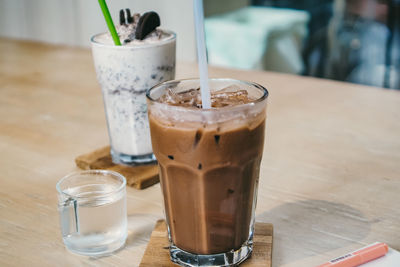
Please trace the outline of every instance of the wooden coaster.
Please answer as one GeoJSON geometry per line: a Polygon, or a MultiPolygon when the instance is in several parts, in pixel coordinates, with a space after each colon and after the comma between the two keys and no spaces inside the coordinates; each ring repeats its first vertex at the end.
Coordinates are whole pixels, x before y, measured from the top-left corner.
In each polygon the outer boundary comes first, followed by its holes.
{"type": "MultiPolygon", "coordinates": [[[[168,249],[169,245],[167,234],[167,227],[164,220],[158,220],[152,233],[144,255],[139,266],[142,267],[173,267],[178,265],[171,262],[168,249]]],[[[251,257],[241,264],[241,266],[248,267],[271,267],[272,257],[273,224],[256,222],[255,228],[253,252],[251,257]]]]}
{"type": "Polygon", "coordinates": [[[103,169],[115,171],[124,175],[127,181],[127,185],[132,186],[137,189],[143,189],[148,187],[154,184],[159,182],[158,170],[158,166],[156,164],[139,166],[130,166],[115,164],[112,161],[110,153],[110,147],[108,146],[80,156],[75,159],[76,165],[80,168],[84,170],[97,169],[103,169]]]}

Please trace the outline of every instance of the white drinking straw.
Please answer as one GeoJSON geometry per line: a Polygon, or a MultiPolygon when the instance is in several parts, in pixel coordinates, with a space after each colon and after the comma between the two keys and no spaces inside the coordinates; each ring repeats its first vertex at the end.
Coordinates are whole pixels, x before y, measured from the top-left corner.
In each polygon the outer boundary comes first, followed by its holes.
{"type": "Polygon", "coordinates": [[[202,108],[207,109],[211,108],[211,102],[210,91],[208,81],[208,70],[206,54],[206,48],[204,35],[204,21],[203,4],[203,0],[194,0],[194,9],[195,27],[197,47],[198,64],[199,68],[200,82],[200,87],[202,103],[202,108]]]}

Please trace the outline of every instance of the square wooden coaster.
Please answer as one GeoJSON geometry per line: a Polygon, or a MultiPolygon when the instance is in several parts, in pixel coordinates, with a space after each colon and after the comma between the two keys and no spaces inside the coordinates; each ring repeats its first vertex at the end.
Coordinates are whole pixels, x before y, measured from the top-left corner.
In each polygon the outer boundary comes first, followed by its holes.
{"type": "MultiPolygon", "coordinates": [[[[158,220],[152,233],[144,255],[139,266],[142,267],[175,267],[178,266],[171,261],[169,255],[169,244],[166,224],[164,220],[158,220]]],[[[241,264],[240,266],[247,267],[271,267],[272,257],[273,224],[256,222],[255,229],[253,251],[251,257],[241,264]]]]}
{"type": "Polygon", "coordinates": [[[96,150],[86,154],[78,156],[75,160],[77,166],[83,170],[98,169],[102,169],[115,171],[121,174],[125,177],[127,181],[127,185],[131,186],[137,189],[143,189],[148,187],[154,184],[159,182],[158,170],[158,166],[156,164],[137,166],[131,166],[115,164],[112,161],[110,153],[110,147],[108,146],[96,150]]]}

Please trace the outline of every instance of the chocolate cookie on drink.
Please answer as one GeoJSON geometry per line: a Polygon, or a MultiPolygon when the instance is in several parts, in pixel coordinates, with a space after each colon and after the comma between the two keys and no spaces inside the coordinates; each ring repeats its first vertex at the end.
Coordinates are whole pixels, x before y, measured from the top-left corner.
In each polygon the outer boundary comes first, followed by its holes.
{"type": "Polygon", "coordinates": [[[160,18],[159,16],[156,12],[152,11],[151,12],[147,12],[143,14],[140,18],[136,29],[135,36],[136,39],[143,40],[148,34],[152,32],[159,26],[160,26],[160,18]]]}

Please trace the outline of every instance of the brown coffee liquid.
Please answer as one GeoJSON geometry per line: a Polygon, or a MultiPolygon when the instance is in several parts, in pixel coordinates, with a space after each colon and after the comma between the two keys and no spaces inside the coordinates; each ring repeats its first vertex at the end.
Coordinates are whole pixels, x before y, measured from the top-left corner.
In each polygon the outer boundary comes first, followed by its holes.
{"type": "Polygon", "coordinates": [[[261,114],[257,119],[253,119],[251,123],[245,122],[228,124],[228,127],[206,126],[172,125],[161,121],[150,113],[149,117],[153,150],[158,160],[161,173],[161,184],[164,197],[166,214],[173,243],[179,248],[188,252],[196,254],[214,254],[239,249],[248,238],[252,221],[252,212],[255,207],[258,181],[259,173],[259,167],[262,155],[265,129],[265,114],[261,114]]]}

